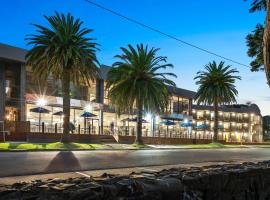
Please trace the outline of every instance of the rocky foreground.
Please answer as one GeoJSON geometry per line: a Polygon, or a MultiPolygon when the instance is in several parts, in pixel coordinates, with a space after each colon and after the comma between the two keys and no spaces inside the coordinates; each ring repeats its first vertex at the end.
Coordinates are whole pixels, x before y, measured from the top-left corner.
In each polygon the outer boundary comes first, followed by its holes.
{"type": "Polygon", "coordinates": [[[214,165],[206,167],[182,168],[175,168],[158,172],[148,173],[133,173],[128,176],[121,176],[105,174],[100,177],[82,178],[76,178],[64,180],[56,179],[50,179],[46,181],[37,180],[28,183],[24,182],[11,185],[0,185],[0,199],[7,200],[15,199],[24,200],[89,200],[145,200],[194,200],[208,199],[211,200],[237,200],[270,199],[270,160],[265,162],[221,165],[214,165]]]}

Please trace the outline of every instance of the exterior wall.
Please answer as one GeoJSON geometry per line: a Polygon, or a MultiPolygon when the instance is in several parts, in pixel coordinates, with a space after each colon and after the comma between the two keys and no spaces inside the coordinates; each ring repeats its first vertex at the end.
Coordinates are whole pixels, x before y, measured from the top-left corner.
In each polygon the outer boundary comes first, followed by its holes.
{"type": "Polygon", "coordinates": [[[1,62],[0,64],[0,121],[3,121],[5,118],[5,106],[6,94],[6,90],[5,92],[6,88],[5,75],[5,67],[1,62]]]}
{"type": "MultiPolygon", "coordinates": [[[[242,139],[242,142],[262,142],[262,120],[261,116],[253,113],[248,112],[244,113],[235,111],[236,112],[229,112],[219,111],[219,125],[220,127],[219,138],[225,140],[229,142],[240,142],[242,139]]],[[[210,110],[199,110],[193,109],[193,125],[194,123],[193,132],[197,133],[209,135],[213,135],[214,121],[214,112],[210,110]],[[205,124],[209,127],[202,130],[196,129],[196,125],[200,125],[205,124]]]]}

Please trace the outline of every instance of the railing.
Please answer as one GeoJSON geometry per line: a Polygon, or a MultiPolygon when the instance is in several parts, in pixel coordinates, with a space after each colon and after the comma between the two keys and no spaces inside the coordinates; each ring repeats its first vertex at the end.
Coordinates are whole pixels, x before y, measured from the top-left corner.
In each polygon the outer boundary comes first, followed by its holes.
{"type": "MultiPolygon", "coordinates": [[[[63,133],[63,128],[62,124],[47,124],[41,123],[40,125],[38,124],[33,124],[33,122],[30,126],[30,132],[49,133],[63,133]]],[[[75,127],[76,126],[71,126],[70,129],[70,133],[77,134],[99,134],[100,131],[99,127],[95,126],[89,126],[85,128],[81,128],[80,124],[79,126],[75,127]]]]}

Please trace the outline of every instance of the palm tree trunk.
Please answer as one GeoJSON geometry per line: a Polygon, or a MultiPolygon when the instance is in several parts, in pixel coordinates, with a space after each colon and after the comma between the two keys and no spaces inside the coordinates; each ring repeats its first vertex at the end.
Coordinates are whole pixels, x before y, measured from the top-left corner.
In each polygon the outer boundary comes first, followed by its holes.
{"type": "Polygon", "coordinates": [[[143,144],[142,137],[142,119],[143,115],[142,106],[140,105],[136,108],[138,109],[137,113],[138,111],[137,116],[137,121],[136,134],[136,138],[135,143],[137,144],[141,144],[139,145],[143,144]]]}
{"type": "Polygon", "coordinates": [[[214,103],[214,131],[213,142],[218,142],[218,117],[219,119],[218,110],[218,104],[216,100],[214,103]]]}
{"type": "Polygon", "coordinates": [[[63,142],[69,142],[69,136],[70,114],[70,79],[70,75],[68,70],[65,70],[63,76],[62,80],[62,84],[63,102],[63,111],[64,115],[63,126],[63,136],[61,140],[63,142]]]}
{"type": "Polygon", "coordinates": [[[265,70],[268,84],[270,87],[270,51],[269,53],[270,49],[270,2],[267,0],[266,3],[266,11],[267,9],[266,17],[264,33],[263,38],[264,45],[263,46],[264,65],[265,70]]]}

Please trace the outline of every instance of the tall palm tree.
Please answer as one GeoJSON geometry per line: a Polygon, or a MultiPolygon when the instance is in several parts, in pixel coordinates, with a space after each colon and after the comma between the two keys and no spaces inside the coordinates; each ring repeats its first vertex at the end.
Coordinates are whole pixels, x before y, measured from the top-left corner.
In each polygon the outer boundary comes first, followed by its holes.
{"type": "Polygon", "coordinates": [[[50,26],[47,27],[36,24],[33,25],[37,28],[37,34],[30,35],[25,39],[28,40],[28,44],[33,46],[26,56],[27,61],[27,65],[31,66],[33,71],[37,78],[45,81],[50,75],[56,80],[61,80],[62,85],[63,107],[64,118],[62,142],[68,142],[68,138],[70,121],[70,83],[79,84],[83,82],[90,84],[89,79],[93,80],[99,75],[98,62],[96,57],[97,43],[93,42],[93,39],[86,36],[93,30],[81,27],[83,23],[80,19],[76,19],[69,13],[66,15],[55,12],[55,16],[45,16],[45,17],[50,26]]]}
{"type": "Polygon", "coordinates": [[[136,139],[135,143],[142,144],[142,122],[143,112],[159,113],[164,111],[168,103],[169,97],[168,86],[175,86],[175,83],[166,77],[169,76],[176,77],[176,74],[171,73],[160,72],[169,67],[173,67],[173,65],[167,63],[167,57],[156,55],[159,49],[155,48],[148,49],[148,47],[141,44],[135,48],[130,45],[126,48],[121,48],[123,54],[114,56],[120,60],[120,61],[114,63],[108,74],[108,80],[109,98],[112,104],[117,108],[119,112],[127,112],[130,107],[136,108],[137,112],[137,116],[136,139]]]}
{"type": "MultiPolygon", "coordinates": [[[[249,10],[250,12],[254,12],[264,10],[266,9],[266,0],[252,0],[251,6],[249,10]]],[[[247,1],[249,0],[244,0],[247,1]]]]}
{"type": "Polygon", "coordinates": [[[248,51],[247,52],[248,56],[253,58],[252,62],[250,63],[251,69],[251,71],[257,71],[262,70],[264,69],[263,64],[264,66],[263,57],[263,39],[264,29],[263,25],[259,24],[257,24],[256,28],[252,33],[248,34],[246,38],[246,42],[248,47],[248,51]]]}
{"type": "MultiPolygon", "coordinates": [[[[263,42],[260,44],[262,45],[261,48],[263,51],[263,64],[266,75],[267,80],[269,87],[270,85],[270,1],[268,0],[252,0],[250,11],[252,13],[258,11],[266,11],[265,25],[263,26],[264,28],[262,40],[263,42]]],[[[255,67],[259,66],[258,68],[260,67],[260,63],[253,63],[255,62],[252,63],[255,67]]],[[[255,31],[259,29],[258,28],[257,26],[255,31]]],[[[253,65],[252,68],[254,69],[253,65]]],[[[248,0],[244,0],[246,1],[248,0]]]]}
{"type": "Polygon", "coordinates": [[[199,87],[194,99],[200,104],[213,105],[214,107],[214,133],[213,142],[218,142],[218,106],[225,104],[230,104],[236,102],[236,97],[238,93],[235,86],[235,81],[241,79],[240,76],[233,75],[239,72],[235,69],[231,69],[231,66],[227,65],[227,67],[223,61],[218,64],[214,61],[205,66],[205,71],[201,71],[197,72],[197,75],[194,79],[199,87]]]}

